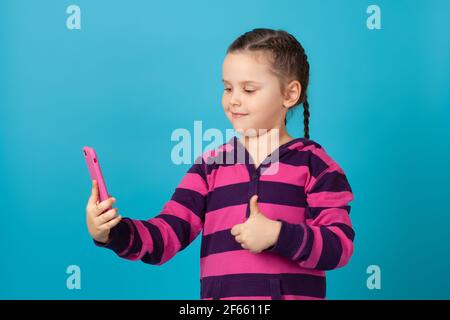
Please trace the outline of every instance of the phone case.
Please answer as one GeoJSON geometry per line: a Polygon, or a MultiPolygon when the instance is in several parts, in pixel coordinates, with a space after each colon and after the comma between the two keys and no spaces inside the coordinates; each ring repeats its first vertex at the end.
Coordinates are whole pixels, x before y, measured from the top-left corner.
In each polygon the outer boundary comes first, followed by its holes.
{"type": "Polygon", "coordinates": [[[92,180],[96,180],[98,184],[100,202],[105,200],[110,197],[108,192],[106,186],[101,170],[99,163],[98,158],[94,149],[85,145],[82,150],[84,154],[89,171],[92,180]]]}

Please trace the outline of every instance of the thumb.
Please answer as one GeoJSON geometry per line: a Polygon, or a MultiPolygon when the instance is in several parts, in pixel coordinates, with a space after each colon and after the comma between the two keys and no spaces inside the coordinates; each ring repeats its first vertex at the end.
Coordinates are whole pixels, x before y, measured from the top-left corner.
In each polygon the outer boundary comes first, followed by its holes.
{"type": "Polygon", "coordinates": [[[89,203],[92,205],[96,205],[96,203],[98,199],[98,185],[96,180],[92,180],[92,188],[91,195],[89,199],[89,203]]]}
{"type": "Polygon", "coordinates": [[[255,195],[251,197],[250,202],[250,216],[256,215],[256,214],[260,213],[260,211],[258,207],[257,201],[258,197],[258,195],[255,195]]]}
{"type": "Polygon", "coordinates": [[[237,224],[233,226],[231,230],[231,234],[234,236],[236,236],[240,234],[241,232],[242,224],[237,224]]]}

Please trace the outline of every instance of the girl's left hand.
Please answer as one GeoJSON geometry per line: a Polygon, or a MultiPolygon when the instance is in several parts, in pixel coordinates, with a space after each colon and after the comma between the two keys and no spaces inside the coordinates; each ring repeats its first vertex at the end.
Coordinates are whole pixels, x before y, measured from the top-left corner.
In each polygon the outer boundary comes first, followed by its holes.
{"type": "Polygon", "coordinates": [[[259,253],[275,244],[277,242],[281,227],[281,222],[269,219],[258,209],[257,201],[258,195],[253,195],[250,200],[250,217],[243,223],[235,225],[231,230],[231,234],[235,236],[235,240],[245,249],[247,249],[253,253],[259,253]]]}

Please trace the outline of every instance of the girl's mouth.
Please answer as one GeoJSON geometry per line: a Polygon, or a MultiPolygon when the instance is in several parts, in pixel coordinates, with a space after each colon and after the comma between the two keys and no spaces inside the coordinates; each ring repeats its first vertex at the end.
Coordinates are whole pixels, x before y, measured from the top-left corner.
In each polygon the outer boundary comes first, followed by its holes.
{"type": "Polygon", "coordinates": [[[233,113],[232,111],[232,117],[235,118],[239,118],[247,115],[248,114],[237,113],[233,113]]]}

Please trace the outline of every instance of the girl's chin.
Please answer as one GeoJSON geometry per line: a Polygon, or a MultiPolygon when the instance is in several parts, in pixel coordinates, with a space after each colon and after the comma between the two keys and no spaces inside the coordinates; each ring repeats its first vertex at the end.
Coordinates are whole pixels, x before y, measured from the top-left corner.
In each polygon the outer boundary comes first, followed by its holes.
{"type": "Polygon", "coordinates": [[[250,127],[239,125],[233,124],[234,130],[239,134],[243,136],[249,137],[253,137],[258,136],[258,130],[255,129],[250,127]]]}

